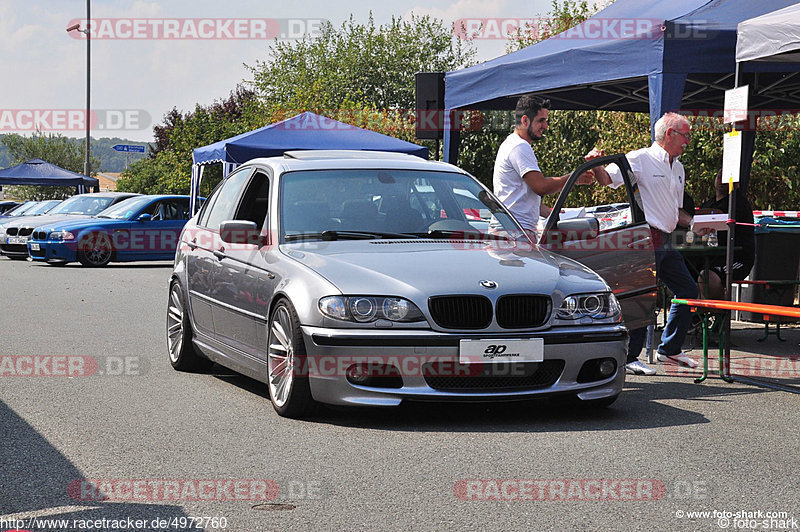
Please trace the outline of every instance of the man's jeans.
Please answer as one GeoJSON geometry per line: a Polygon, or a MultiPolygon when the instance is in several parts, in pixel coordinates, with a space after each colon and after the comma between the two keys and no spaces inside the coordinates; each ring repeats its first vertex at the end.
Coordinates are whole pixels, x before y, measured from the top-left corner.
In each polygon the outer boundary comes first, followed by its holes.
{"type": "MultiPolygon", "coordinates": [[[[652,230],[655,249],[655,259],[657,276],[673,293],[676,298],[683,299],[693,299],[698,297],[698,285],[690,273],[680,253],[672,248],[670,235],[656,230],[652,230]]],[[[691,323],[691,312],[689,306],[672,304],[670,310],[658,350],[659,354],[670,356],[680,354],[682,345],[691,323]]],[[[629,344],[627,362],[635,361],[638,357],[645,342],[647,327],[630,331],[629,344]]]]}

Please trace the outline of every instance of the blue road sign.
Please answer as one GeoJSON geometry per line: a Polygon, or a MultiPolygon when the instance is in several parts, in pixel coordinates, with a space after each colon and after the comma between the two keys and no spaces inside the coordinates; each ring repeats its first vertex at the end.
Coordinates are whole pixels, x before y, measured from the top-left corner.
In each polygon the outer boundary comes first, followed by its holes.
{"type": "Polygon", "coordinates": [[[125,145],[119,144],[112,147],[115,151],[124,152],[132,152],[145,153],[145,147],[140,145],[125,145]]]}

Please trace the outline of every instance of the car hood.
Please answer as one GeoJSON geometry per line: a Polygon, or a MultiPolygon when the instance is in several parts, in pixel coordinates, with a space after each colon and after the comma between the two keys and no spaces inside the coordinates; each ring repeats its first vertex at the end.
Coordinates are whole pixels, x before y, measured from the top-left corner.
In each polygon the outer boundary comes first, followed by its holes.
{"type": "Polygon", "coordinates": [[[401,296],[474,293],[487,295],[516,293],[563,294],[608,290],[606,283],[595,273],[577,262],[536,247],[520,250],[498,249],[509,244],[496,242],[489,243],[433,241],[429,240],[407,241],[376,240],[371,241],[311,242],[281,245],[281,252],[318,273],[338,288],[344,294],[372,294],[401,296]],[[496,282],[497,289],[486,289],[480,281],[496,282]]]}
{"type": "Polygon", "coordinates": [[[74,220],[92,218],[88,215],[62,214],[57,214],[55,215],[24,216],[15,221],[5,225],[6,229],[10,227],[31,227],[36,228],[44,225],[48,225],[68,220],[74,220]]]}
{"type": "Polygon", "coordinates": [[[36,227],[49,232],[62,230],[67,231],[73,231],[88,227],[99,227],[129,222],[126,220],[119,220],[115,219],[70,215],[70,217],[39,225],[36,227]]]}

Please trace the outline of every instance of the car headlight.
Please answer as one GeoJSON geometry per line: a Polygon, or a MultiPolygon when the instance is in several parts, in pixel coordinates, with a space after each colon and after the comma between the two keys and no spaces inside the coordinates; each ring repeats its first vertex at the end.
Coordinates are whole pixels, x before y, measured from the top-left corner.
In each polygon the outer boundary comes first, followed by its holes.
{"type": "Polygon", "coordinates": [[[54,231],[49,234],[48,238],[51,240],[57,241],[74,240],[74,234],[68,231],[54,231]]]}
{"type": "Polygon", "coordinates": [[[578,320],[588,321],[592,322],[597,321],[601,321],[614,322],[621,321],[621,310],[618,302],[613,293],[607,292],[599,293],[575,294],[566,297],[560,307],[556,312],[556,320],[561,320],[569,323],[578,320]]]}
{"type": "Polygon", "coordinates": [[[383,319],[395,322],[414,322],[424,320],[424,316],[417,306],[404,298],[377,296],[329,296],[319,299],[319,309],[324,315],[335,319],[365,323],[383,319]]]}

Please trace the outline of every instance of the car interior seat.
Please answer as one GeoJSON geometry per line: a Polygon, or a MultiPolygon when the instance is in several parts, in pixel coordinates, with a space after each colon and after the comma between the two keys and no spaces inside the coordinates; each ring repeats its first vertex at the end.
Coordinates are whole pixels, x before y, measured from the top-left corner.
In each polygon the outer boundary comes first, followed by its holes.
{"type": "Polygon", "coordinates": [[[345,230],[364,231],[376,230],[380,228],[380,219],[377,206],[373,201],[366,199],[353,199],[344,201],[340,217],[341,223],[341,229],[345,230]]]}
{"type": "Polygon", "coordinates": [[[408,233],[419,232],[423,223],[423,217],[421,213],[415,209],[413,209],[405,198],[397,196],[389,196],[382,201],[381,209],[385,214],[384,229],[388,232],[397,232],[408,233]]]}

